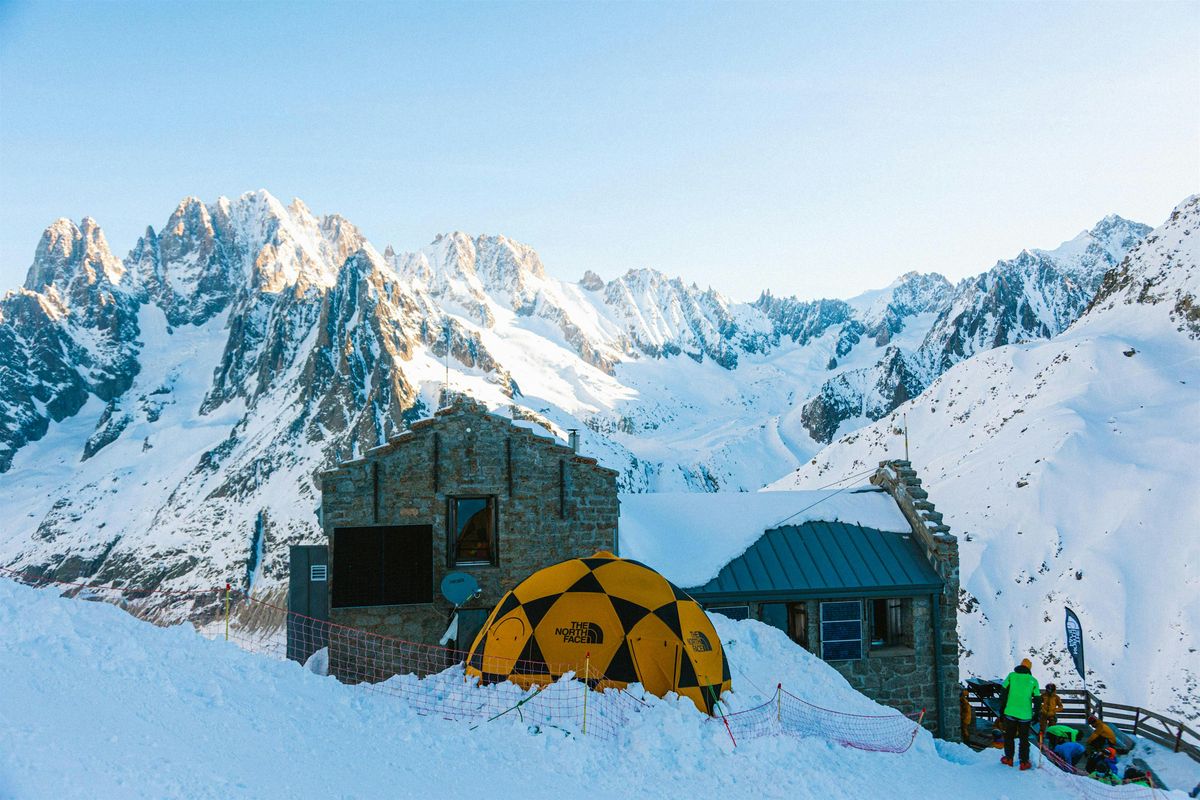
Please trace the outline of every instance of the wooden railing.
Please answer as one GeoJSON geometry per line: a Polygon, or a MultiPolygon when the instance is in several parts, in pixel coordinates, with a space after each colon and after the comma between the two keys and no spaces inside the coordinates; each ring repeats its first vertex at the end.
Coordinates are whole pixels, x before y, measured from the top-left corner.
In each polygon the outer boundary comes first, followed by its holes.
{"type": "MultiPolygon", "coordinates": [[[[1200,733],[1182,722],[1140,707],[1104,701],[1089,691],[1062,689],[1057,692],[1063,701],[1064,709],[1058,716],[1058,721],[1064,723],[1084,723],[1093,713],[1115,729],[1147,739],[1176,752],[1184,752],[1195,761],[1200,762],[1200,733]]],[[[971,692],[968,693],[977,718],[993,719],[994,715],[990,708],[971,692]]]]}

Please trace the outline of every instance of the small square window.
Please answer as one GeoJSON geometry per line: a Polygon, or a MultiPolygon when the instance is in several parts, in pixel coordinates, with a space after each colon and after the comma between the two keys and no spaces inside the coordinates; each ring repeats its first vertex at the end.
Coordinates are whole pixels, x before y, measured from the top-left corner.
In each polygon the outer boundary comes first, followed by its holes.
{"type": "Polygon", "coordinates": [[[310,565],[310,582],[320,582],[327,581],[327,565],[310,565]]]}
{"type": "Polygon", "coordinates": [[[448,528],[449,536],[448,549],[450,565],[497,564],[496,517],[495,497],[488,496],[472,497],[452,497],[448,499],[448,528]]]}
{"type": "Polygon", "coordinates": [[[871,619],[871,632],[870,647],[872,652],[913,647],[913,633],[912,602],[911,598],[890,598],[872,600],[870,605],[871,619]]]}

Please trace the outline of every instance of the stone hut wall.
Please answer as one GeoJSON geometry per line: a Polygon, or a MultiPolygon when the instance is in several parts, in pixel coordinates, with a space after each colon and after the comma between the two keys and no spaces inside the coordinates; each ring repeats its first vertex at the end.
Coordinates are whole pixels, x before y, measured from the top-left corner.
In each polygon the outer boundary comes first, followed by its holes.
{"type": "MultiPolygon", "coordinates": [[[[337,528],[380,525],[432,525],[434,602],[422,604],[329,609],[331,622],[420,643],[437,643],[447,625],[451,608],[436,589],[448,571],[464,571],[477,578],[483,593],[462,608],[489,612],[508,589],[538,569],[566,559],[616,548],[618,509],[616,473],[550,439],[498,415],[488,413],[485,407],[465,397],[430,418],[413,423],[408,431],[373,450],[322,475],[322,522],[329,541],[331,566],[337,563],[337,528]],[[458,495],[494,495],[497,508],[498,564],[448,566],[448,498],[458,495]]],[[[334,594],[337,566],[330,569],[330,596],[334,594]]],[[[338,654],[332,653],[331,663],[339,663],[338,654]]]]}
{"type": "MultiPolygon", "coordinates": [[[[960,738],[959,691],[959,660],[960,652],[957,625],[957,610],[960,587],[960,563],[957,539],[943,522],[943,515],[937,511],[915,470],[907,460],[882,461],[870,481],[891,493],[911,525],[915,539],[922,547],[935,571],[945,583],[944,592],[938,597],[940,638],[937,643],[942,687],[942,704],[940,718],[933,705],[928,706],[927,723],[941,738],[956,740],[960,738]],[[929,725],[931,715],[933,724],[929,725]]],[[[932,637],[932,625],[925,625],[924,631],[932,637]]],[[[930,692],[934,684],[931,673],[930,692]]]]}

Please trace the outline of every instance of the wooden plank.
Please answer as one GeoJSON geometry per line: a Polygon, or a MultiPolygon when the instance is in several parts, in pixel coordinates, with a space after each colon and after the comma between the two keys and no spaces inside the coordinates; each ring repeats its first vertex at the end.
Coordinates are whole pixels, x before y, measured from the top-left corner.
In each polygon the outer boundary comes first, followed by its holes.
{"type": "Polygon", "coordinates": [[[1140,707],[1136,706],[1132,706],[1109,702],[1105,702],[1105,708],[1130,712],[1136,712],[1140,710],[1140,707]]]}

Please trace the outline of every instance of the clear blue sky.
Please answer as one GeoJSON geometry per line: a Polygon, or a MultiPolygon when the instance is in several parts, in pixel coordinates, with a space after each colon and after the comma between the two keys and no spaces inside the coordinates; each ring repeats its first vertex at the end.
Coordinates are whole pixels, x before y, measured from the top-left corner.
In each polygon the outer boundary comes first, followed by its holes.
{"type": "Polygon", "coordinates": [[[637,265],[654,267],[747,300],[767,286],[779,293],[844,296],[882,285],[911,268],[962,277],[1029,246],[1053,246],[1111,212],[1157,225],[1184,196],[1200,189],[1200,4],[666,4],[515,4],[25,3],[0,0],[0,289],[20,284],[43,228],[57,217],[95,216],[122,257],[146,225],[161,226],[182,196],[218,197],[264,187],[285,201],[298,195],[317,213],[339,212],[358,224],[379,248],[414,249],[446,230],[503,233],[536,246],[552,273],[572,280],[590,268],[609,278],[637,265]]]}

